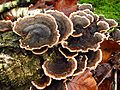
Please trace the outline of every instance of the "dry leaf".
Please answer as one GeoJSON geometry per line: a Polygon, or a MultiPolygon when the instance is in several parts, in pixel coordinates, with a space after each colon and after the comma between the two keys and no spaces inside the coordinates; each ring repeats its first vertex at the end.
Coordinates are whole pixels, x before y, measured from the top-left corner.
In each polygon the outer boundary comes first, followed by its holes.
{"type": "Polygon", "coordinates": [[[118,43],[114,41],[110,40],[104,40],[106,41],[102,42],[100,46],[102,47],[100,47],[102,51],[102,57],[103,55],[102,60],[101,64],[102,63],[107,63],[113,52],[117,52],[120,51],[120,45],[118,45],[118,43]]]}
{"type": "Polygon", "coordinates": [[[67,84],[68,90],[98,90],[97,84],[95,80],[92,76],[92,72],[91,74],[90,70],[86,70],[84,73],[77,75],[79,76],[74,77],[74,79],[73,79],[69,82],[67,84]]]}

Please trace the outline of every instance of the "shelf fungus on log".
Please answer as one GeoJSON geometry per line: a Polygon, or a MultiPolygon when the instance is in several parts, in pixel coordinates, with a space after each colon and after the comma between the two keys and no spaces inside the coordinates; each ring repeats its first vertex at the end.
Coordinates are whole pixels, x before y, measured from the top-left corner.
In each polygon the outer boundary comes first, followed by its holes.
{"type": "Polygon", "coordinates": [[[75,58],[67,58],[69,59],[65,58],[58,50],[59,53],[55,53],[56,55],[52,58],[47,59],[42,66],[42,67],[44,71],[45,75],[57,80],[66,79],[68,77],[72,76],[74,72],[77,68],[77,60],[76,62],[75,58]]]}
{"type": "Polygon", "coordinates": [[[100,33],[96,32],[94,35],[90,35],[92,34],[88,31],[87,30],[86,35],[82,35],[81,37],[72,37],[72,36],[67,39],[69,40],[64,41],[62,44],[63,48],[67,48],[69,51],[74,52],[81,52],[79,51],[84,52],[88,52],[88,50],[92,50],[96,51],[100,46],[100,43],[103,42],[104,38],[104,35],[100,33]]]}
{"type": "Polygon", "coordinates": [[[90,11],[94,11],[94,9],[91,4],[88,4],[84,3],[82,4],[78,4],[78,10],[82,10],[89,9],[90,11]]]}
{"type": "Polygon", "coordinates": [[[60,36],[59,41],[60,43],[62,40],[66,40],[73,32],[73,24],[69,18],[62,12],[60,12],[56,10],[49,10],[45,13],[52,15],[55,19],[57,23],[60,36]]]}
{"type": "Polygon", "coordinates": [[[40,13],[42,14],[37,14],[33,16],[28,16],[23,18],[19,18],[15,23],[14,26],[13,31],[20,36],[21,36],[20,44],[21,48],[26,48],[24,49],[28,50],[40,49],[46,46],[51,47],[55,45],[58,41],[60,36],[59,33],[60,32],[56,29],[58,28],[55,20],[53,16],[46,14],[44,14],[40,13]]]}
{"type": "Polygon", "coordinates": [[[43,75],[40,79],[33,81],[31,81],[32,85],[36,88],[40,90],[45,88],[51,84],[52,80],[50,77],[43,75]]]}
{"type": "Polygon", "coordinates": [[[79,74],[84,72],[86,70],[87,62],[88,59],[86,55],[83,55],[79,54],[79,55],[75,57],[75,58],[77,62],[77,68],[74,73],[73,76],[79,75],[79,74]]]}
{"type": "Polygon", "coordinates": [[[87,63],[87,68],[91,69],[89,70],[94,70],[97,66],[102,60],[102,52],[99,48],[97,51],[90,51],[85,54],[87,57],[88,58],[87,63]]]}
{"type": "Polygon", "coordinates": [[[12,27],[13,25],[11,21],[0,20],[0,32],[4,32],[7,31],[12,30],[12,27]]]}

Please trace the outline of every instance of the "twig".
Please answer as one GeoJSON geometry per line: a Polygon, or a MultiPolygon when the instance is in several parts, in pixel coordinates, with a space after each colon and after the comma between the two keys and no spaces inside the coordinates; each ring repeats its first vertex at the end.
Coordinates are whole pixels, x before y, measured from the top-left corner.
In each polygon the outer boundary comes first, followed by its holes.
{"type": "Polygon", "coordinates": [[[105,80],[108,74],[110,74],[113,69],[113,67],[103,78],[98,84],[98,86],[105,80]]]}
{"type": "Polygon", "coordinates": [[[115,86],[114,84],[114,90],[117,90],[117,70],[115,70],[114,76],[114,80],[115,84],[114,82],[115,86]]]}

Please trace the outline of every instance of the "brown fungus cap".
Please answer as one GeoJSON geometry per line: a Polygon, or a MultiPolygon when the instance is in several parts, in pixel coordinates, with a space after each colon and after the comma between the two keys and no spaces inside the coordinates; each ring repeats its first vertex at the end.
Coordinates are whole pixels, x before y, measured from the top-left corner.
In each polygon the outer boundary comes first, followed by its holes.
{"type": "Polygon", "coordinates": [[[10,21],[0,20],[0,32],[2,32],[12,30],[12,22],[10,21]]]}
{"type": "Polygon", "coordinates": [[[109,40],[112,40],[116,42],[120,45],[120,30],[118,29],[115,30],[110,33],[109,40]]]}
{"type": "Polygon", "coordinates": [[[99,33],[100,32],[105,32],[110,29],[109,24],[107,22],[103,21],[98,21],[97,24],[99,33]]]}
{"type": "Polygon", "coordinates": [[[94,9],[91,4],[87,4],[86,3],[82,4],[78,4],[78,10],[82,10],[89,9],[90,11],[94,11],[94,9]]]}
{"type": "Polygon", "coordinates": [[[94,20],[94,17],[92,15],[88,14],[83,11],[77,11],[72,13],[71,13],[69,17],[71,19],[75,17],[73,16],[79,15],[80,16],[84,16],[86,17],[90,20],[91,24],[94,20]]]}
{"type": "Polygon", "coordinates": [[[80,16],[76,15],[75,16],[71,18],[71,20],[73,23],[74,31],[72,35],[73,37],[77,37],[82,36],[82,33],[85,32],[85,28],[87,28],[90,24],[90,22],[88,18],[84,16],[80,16]]]}
{"type": "Polygon", "coordinates": [[[86,68],[87,64],[87,61],[88,59],[86,55],[81,55],[83,54],[79,53],[78,56],[75,57],[75,58],[77,61],[77,69],[75,71],[73,76],[79,75],[79,74],[84,72],[86,68]]]}
{"type": "Polygon", "coordinates": [[[67,39],[69,40],[67,40],[62,43],[62,47],[65,48],[67,48],[69,51],[74,52],[81,52],[79,51],[84,52],[88,52],[88,50],[92,50],[96,51],[100,46],[100,43],[103,42],[104,38],[104,35],[100,33],[96,32],[94,32],[96,33],[92,35],[90,32],[86,32],[86,34],[81,36],[82,37],[72,37],[72,36],[67,39]]]}
{"type": "Polygon", "coordinates": [[[37,55],[43,54],[44,53],[48,50],[48,46],[45,46],[40,49],[33,49],[32,52],[37,55]]]}
{"type": "Polygon", "coordinates": [[[33,86],[40,90],[45,88],[51,84],[52,79],[49,77],[44,75],[39,79],[31,82],[33,86]]]}
{"type": "Polygon", "coordinates": [[[77,61],[73,58],[65,59],[67,58],[56,58],[56,60],[52,60],[50,59],[46,60],[42,66],[42,67],[44,71],[45,75],[57,80],[65,79],[70,76],[72,76],[77,67],[77,61]]]}
{"type": "Polygon", "coordinates": [[[93,12],[88,9],[86,9],[82,11],[84,11],[84,12],[93,16],[94,18],[94,20],[95,22],[99,20],[99,16],[98,15],[93,13],[93,12]]]}
{"type": "Polygon", "coordinates": [[[91,70],[95,69],[97,66],[102,60],[102,53],[101,49],[96,50],[98,51],[92,51],[92,50],[86,53],[87,59],[88,57],[87,63],[87,67],[91,70]]]}
{"type": "Polygon", "coordinates": [[[42,66],[43,69],[45,74],[50,77],[57,80],[65,79],[70,76],[72,76],[77,67],[77,63],[75,59],[73,58],[69,58],[71,59],[67,59],[63,60],[65,59],[58,60],[55,62],[54,62],[51,60],[46,60],[42,66]]]}
{"type": "Polygon", "coordinates": [[[109,25],[110,28],[118,26],[118,23],[113,19],[107,19],[102,15],[100,15],[99,18],[100,21],[106,21],[109,25]]]}
{"type": "Polygon", "coordinates": [[[60,34],[59,42],[63,40],[66,40],[73,32],[73,24],[69,18],[62,12],[60,12],[56,10],[49,10],[45,13],[52,15],[55,19],[57,23],[59,32],[60,34]]]}
{"type": "Polygon", "coordinates": [[[59,38],[59,31],[57,29],[57,25],[55,20],[53,16],[52,18],[52,16],[47,14],[41,14],[43,13],[32,16],[29,16],[22,18],[19,19],[15,22],[14,27],[13,29],[15,33],[21,36],[23,38],[20,40],[20,44],[21,48],[24,48],[28,50],[39,49],[45,46],[51,47],[57,43],[59,38]]]}

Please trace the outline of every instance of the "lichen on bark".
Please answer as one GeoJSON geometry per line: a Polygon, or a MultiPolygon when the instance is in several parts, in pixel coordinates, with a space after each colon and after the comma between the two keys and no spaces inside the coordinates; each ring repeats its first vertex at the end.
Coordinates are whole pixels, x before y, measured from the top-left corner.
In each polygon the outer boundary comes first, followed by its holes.
{"type": "Polygon", "coordinates": [[[12,32],[14,31],[9,31],[5,32],[0,32],[0,57],[1,55],[0,60],[0,90],[27,90],[31,85],[31,81],[34,80],[35,80],[41,77],[42,73],[41,71],[40,73],[41,67],[40,63],[43,59],[42,56],[38,55],[33,55],[31,51],[27,51],[19,47],[19,38],[21,38],[12,32]],[[9,57],[11,58],[8,58],[9,57]]]}

